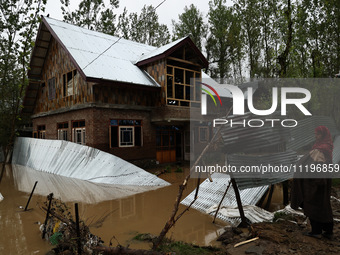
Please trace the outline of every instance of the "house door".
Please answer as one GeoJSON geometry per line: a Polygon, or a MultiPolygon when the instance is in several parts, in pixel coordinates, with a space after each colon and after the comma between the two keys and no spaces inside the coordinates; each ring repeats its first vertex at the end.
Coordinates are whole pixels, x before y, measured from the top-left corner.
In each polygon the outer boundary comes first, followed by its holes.
{"type": "Polygon", "coordinates": [[[182,139],[182,132],[180,127],[174,126],[158,126],[156,134],[156,160],[160,163],[174,162],[183,158],[182,139]]]}

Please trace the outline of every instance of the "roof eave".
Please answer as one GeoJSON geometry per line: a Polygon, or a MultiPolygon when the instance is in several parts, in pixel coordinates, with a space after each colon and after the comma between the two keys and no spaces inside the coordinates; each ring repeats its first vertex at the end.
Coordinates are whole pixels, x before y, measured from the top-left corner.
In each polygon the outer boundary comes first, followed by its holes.
{"type": "Polygon", "coordinates": [[[191,37],[187,37],[180,42],[164,52],[160,54],[138,62],[135,64],[140,67],[145,65],[156,61],[167,57],[180,47],[184,46],[184,44],[189,43],[197,55],[201,60],[203,62],[203,66],[201,67],[207,68],[209,64],[207,60],[201,52],[193,42],[190,38],[191,37]]]}
{"type": "Polygon", "coordinates": [[[46,17],[42,17],[42,21],[46,26],[49,31],[55,40],[57,40],[57,41],[65,51],[69,57],[71,62],[74,64],[77,70],[80,74],[82,77],[82,78],[86,80],[87,77],[80,66],[78,64],[75,59],[74,59],[72,55],[68,50],[64,43],[61,41],[57,35],[53,30],[45,18],[46,17]]]}

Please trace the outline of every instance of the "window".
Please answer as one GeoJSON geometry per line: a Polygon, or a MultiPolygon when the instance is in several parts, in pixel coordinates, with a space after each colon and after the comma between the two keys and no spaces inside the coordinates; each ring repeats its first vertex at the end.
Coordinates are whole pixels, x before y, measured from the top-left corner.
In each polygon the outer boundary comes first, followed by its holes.
{"type": "Polygon", "coordinates": [[[72,124],[72,141],[78,144],[82,144],[85,145],[86,143],[85,137],[86,135],[85,120],[81,120],[79,121],[73,121],[72,124]]]}
{"type": "Polygon", "coordinates": [[[70,96],[74,94],[74,92],[76,85],[76,80],[77,70],[73,70],[65,74],[63,74],[63,97],[70,96]]]}
{"type": "Polygon", "coordinates": [[[208,127],[199,127],[199,142],[207,142],[208,140],[208,127]]]}
{"type": "Polygon", "coordinates": [[[36,128],[38,129],[37,133],[37,137],[41,139],[45,139],[46,137],[46,129],[45,125],[40,125],[36,128]]]}
{"type": "Polygon", "coordinates": [[[179,67],[170,65],[167,65],[166,94],[167,92],[167,105],[189,107],[192,101],[196,103],[200,101],[200,91],[202,90],[195,88],[198,87],[191,84],[191,79],[196,78],[200,78],[200,73],[196,71],[189,69],[179,67]]]}
{"type": "Polygon", "coordinates": [[[58,135],[58,140],[63,140],[68,141],[68,123],[66,122],[64,123],[58,123],[58,129],[57,127],[58,135]]]}
{"type": "Polygon", "coordinates": [[[119,120],[115,119],[110,121],[110,147],[125,147],[142,146],[142,124],[141,120],[119,120]]]}
{"type": "Polygon", "coordinates": [[[56,78],[54,77],[48,80],[48,99],[51,100],[55,99],[56,95],[56,78]]]}

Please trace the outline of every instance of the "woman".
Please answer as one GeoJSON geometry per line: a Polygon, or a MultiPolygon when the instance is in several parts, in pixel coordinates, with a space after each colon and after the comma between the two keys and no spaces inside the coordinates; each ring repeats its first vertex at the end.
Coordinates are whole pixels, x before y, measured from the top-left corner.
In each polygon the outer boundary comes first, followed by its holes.
{"type": "MultiPolygon", "coordinates": [[[[322,179],[310,178],[308,179],[300,179],[294,178],[292,187],[291,202],[291,207],[294,209],[303,208],[305,214],[310,220],[312,230],[306,235],[318,238],[322,235],[327,238],[331,238],[333,235],[333,218],[330,200],[331,190],[331,179],[322,179]]],[[[300,164],[303,164],[303,169],[306,169],[305,165],[316,164],[332,164],[332,160],[333,144],[330,132],[328,128],[324,126],[320,126],[315,129],[315,135],[316,141],[307,157],[303,157],[304,159],[300,160],[300,164]]],[[[312,172],[307,173],[307,177],[312,172]]]]}

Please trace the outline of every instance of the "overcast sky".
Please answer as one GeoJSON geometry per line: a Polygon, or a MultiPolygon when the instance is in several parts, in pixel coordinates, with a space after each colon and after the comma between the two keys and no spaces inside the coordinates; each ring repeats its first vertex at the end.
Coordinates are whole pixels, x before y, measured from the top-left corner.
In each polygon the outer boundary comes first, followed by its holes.
{"type": "MultiPolygon", "coordinates": [[[[159,21],[160,23],[168,25],[169,30],[172,32],[171,20],[173,19],[178,20],[178,15],[184,12],[184,6],[189,6],[193,3],[203,14],[205,16],[207,15],[209,8],[209,0],[166,0],[162,5],[158,7],[156,11],[159,17],[159,21]]],[[[140,12],[144,5],[152,5],[155,7],[164,1],[162,0],[143,0],[145,1],[137,0],[119,0],[119,8],[117,11],[117,16],[123,12],[125,6],[129,12],[140,12]]],[[[45,15],[49,14],[51,18],[62,20],[62,15],[60,7],[60,0],[48,0],[47,2],[45,15]]],[[[70,0],[71,4],[70,9],[73,10],[77,8],[79,4],[80,0],[70,0]]],[[[232,5],[232,0],[227,0],[228,5],[232,5]]],[[[104,0],[105,3],[109,3],[109,0],[104,0]]]]}

